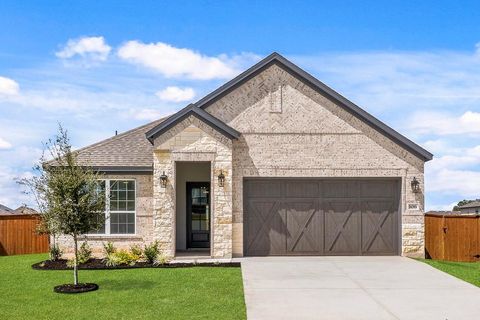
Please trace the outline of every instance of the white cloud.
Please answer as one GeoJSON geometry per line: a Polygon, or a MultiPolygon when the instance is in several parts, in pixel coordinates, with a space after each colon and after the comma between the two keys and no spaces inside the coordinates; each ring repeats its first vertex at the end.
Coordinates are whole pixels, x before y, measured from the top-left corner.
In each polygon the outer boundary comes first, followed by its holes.
{"type": "Polygon", "coordinates": [[[462,170],[442,169],[432,174],[427,171],[428,178],[426,181],[426,188],[427,192],[442,192],[440,193],[459,195],[460,200],[464,198],[478,198],[480,194],[480,172],[472,170],[462,170]]]}
{"type": "Polygon", "coordinates": [[[9,78],[4,77],[0,76],[0,97],[3,96],[14,96],[19,94],[19,84],[15,81],[9,78]]]}
{"type": "Polygon", "coordinates": [[[447,194],[457,194],[462,199],[472,197],[480,197],[480,171],[477,170],[480,166],[480,145],[469,148],[449,147],[443,151],[448,153],[435,158],[426,164],[426,187],[429,192],[439,192],[447,194]]]}
{"type": "Polygon", "coordinates": [[[67,115],[76,116],[84,116],[93,117],[109,111],[127,110],[131,108],[146,105],[151,105],[158,101],[151,93],[152,89],[150,87],[150,92],[133,91],[120,91],[123,89],[118,87],[111,91],[93,90],[79,86],[52,86],[48,87],[40,86],[33,89],[23,90],[22,94],[8,99],[8,104],[11,105],[21,106],[30,110],[43,110],[49,113],[57,119],[67,115]]]}
{"type": "Polygon", "coordinates": [[[0,153],[0,203],[10,207],[15,208],[25,203],[29,205],[35,205],[34,200],[30,195],[24,194],[25,188],[17,183],[15,179],[31,177],[32,175],[31,169],[35,163],[37,163],[42,153],[42,150],[38,148],[23,146],[11,148],[0,153]]]}
{"type": "Polygon", "coordinates": [[[229,78],[234,76],[240,72],[240,66],[244,60],[250,60],[258,58],[252,54],[243,54],[230,57],[226,55],[212,56],[208,56],[187,48],[177,48],[165,43],[160,42],[154,43],[144,43],[137,41],[128,41],[118,49],[118,55],[121,59],[150,68],[160,73],[169,78],[185,78],[201,80],[205,80],[221,78],[229,78]]]}
{"type": "Polygon", "coordinates": [[[10,149],[12,147],[11,143],[4,139],[0,137],[0,150],[10,149]]]}
{"type": "Polygon", "coordinates": [[[437,156],[440,154],[444,154],[446,152],[450,152],[452,151],[452,147],[444,140],[440,139],[435,139],[437,140],[429,140],[421,144],[425,149],[431,152],[437,156]]]}
{"type": "Polygon", "coordinates": [[[467,111],[460,115],[455,115],[448,113],[444,113],[429,111],[422,111],[414,114],[409,121],[410,125],[410,129],[414,130],[417,134],[423,134],[450,135],[457,134],[473,134],[477,135],[480,134],[480,112],[467,111]]]}
{"type": "Polygon", "coordinates": [[[104,37],[98,36],[100,37],[84,37],[76,39],[70,39],[61,51],[56,52],[56,56],[62,59],[67,59],[79,56],[83,58],[87,58],[98,61],[105,61],[107,58],[111,50],[111,48],[105,41],[104,37]]]}
{"type": "Polygon", "coordinates": [[[18,171],[8,166],[0,165],[0,190],[3,190],[0,193],[0,204],[2,204],[12,208],[16,208],[24,204],[34,207],[36,207],[33,197],[24,193],[25,189],[24,187],[19,185],[16,181],[16,179],[21,178],[27,178],[31,176],[31,172],[27,171],[18,171]]]}
{"type": "Polygon", "coordinates": [[[191,88],[181,88],[173,86],[170,86],[166,88],[157,92],[156,91],[156,96],[161,100],[171,102],[181,102],[188,101],[192,100],[195,96],[195,91],[191,88]]]}

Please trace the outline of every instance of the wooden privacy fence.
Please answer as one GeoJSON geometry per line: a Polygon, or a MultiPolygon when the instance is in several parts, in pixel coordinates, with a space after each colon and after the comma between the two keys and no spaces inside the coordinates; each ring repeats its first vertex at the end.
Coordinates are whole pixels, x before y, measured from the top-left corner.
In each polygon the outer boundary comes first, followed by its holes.
{"type": "Polygon", "coordinates": [[[49,239],[48,235],[40,235],[35,232],[40,219],[39,215],[15,215],[0,215],[0,255],[10,255],[36,253],[44,253],[49,251],[49,239]]]}
{"type": "Polygon", "coordinates": [[[449,215],[425,214],[425,243],[426,257],[433,259],[453,261],[463,261],[467,262],[480,261],[480,215],[449,215]]]}

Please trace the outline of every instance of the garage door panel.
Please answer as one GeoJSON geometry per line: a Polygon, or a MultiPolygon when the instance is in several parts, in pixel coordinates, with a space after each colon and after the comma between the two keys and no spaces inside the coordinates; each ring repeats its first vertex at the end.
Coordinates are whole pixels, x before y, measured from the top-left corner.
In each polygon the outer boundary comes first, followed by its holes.
{"type": "Polygon", "coordinates": [[[323,225],[321,217],[319,213],[316,209],[316,203],[312,201],[302,202],[296,201],[294,202],[286,203],[285,208],[286,206],[287,246],[287,251],[293,254],[317,254],[321,251],[322,245],[322,233],[323,225]]]}
{"type": "Polygon", "coordinates": [[[396,218],[397,214],[397,210],[395,207],[395,202],[389,201],[371,201],[363,204],[362,217],[362,250],[363,254],[388,254],[394,252],[397,245],[397,239],[395,235],[398,231],[398,226],[396,218]]]}
{"type": "Polygon", "coordinates": [[[360,198],[388,198],[392,199],[396,196],[397,190],[396,183],[392,183],[392,181],[377,181],[373,180],[371,181],[361,181],[359,185],[360,185],[360,198]]]}
{"type": "Polygon", "coordinates": [[[358,193],[358,185],[356,181],[344,180],[339,180],[335,181],[322,181],[322,192],[319,197],[326,198],[356,198],[358,193]]]}
{"type": "Polygon", "coordinates": [[[276,203],[275,201],[251,201],[248,205],[248,210],[253,214],[247,215],[246,219],[249,225],[249,231],[254,235],[258,233],[264,226],[264,224],[268,221],[269,217],[273,210],[276,203]]]}
{"type": "Polygon", "coordinates": [[[284,182],[280,181],[272,180],[258,180],[253,183],[249,183],[245,191],[248,198],[276,198],[281,197],[284,187],[284,182]]]}
{"type": "Polygon", "coordinates": [[[286,234],[285,217],[285,210],[281,207],[281,203],[274,201],[264,201],[254,201],[249,204],[249,209],[252,214],[249,214],[246,221],[246,239],[247,251],[255,255],[276,255],[285,254],[286,243],[285,232],[286,234]]]}
{"type": "Polygon", "coordinates": [[[305,181],[299,180],[301,181],[290,181],[286,182],[285,194],[290,198],[314,198],[318,197],[320,191],[319,182],[317,181],[305,181]]]}
{"type": "Polygon", "coordinates": [[[356,202],[350,201],[352,202],[327,202],[322,204],[322,208],[324,211],[325,223],[325,227],[324,231],[325,235],[325,252],[334,255],[354,255],[360,253],[360,246],[359,242],[360,232],[358,228],[361,213],[356,202]]]}
{"type": "Polygon", "coordinates": [[[246,179],[244,186],[244,251],[246,255],[394,255],[399,253],[400,234],[399,221],[399,180],[391,179],[289,179],[265,179],[246,179]]]}

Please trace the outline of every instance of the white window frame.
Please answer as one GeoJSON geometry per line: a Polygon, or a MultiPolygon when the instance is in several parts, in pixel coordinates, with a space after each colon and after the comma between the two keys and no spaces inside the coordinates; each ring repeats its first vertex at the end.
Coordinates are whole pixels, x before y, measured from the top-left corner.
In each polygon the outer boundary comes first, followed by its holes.
{"type": "Polygon", "coordinates": [[[136,179],[126,178],[110,178],[106,179],[100,179],[99,181],[105,182],[105,208],[104,212],[105,216],[105,233],[90,233],[86,235],[94,237],[97,236],[122,237],[131,237],[137,235],[137,220],[136,222],[137,214],[137,190],[136,179]],[[110,229],[110,215],[112,212],[110,209],[110,181],[134,181],[134,195],[135,203],[134,201],[135,206],[133,211],[113,211],[113,213],[134,213],[134,233],[125,233],[111,234],[110,229]]]}

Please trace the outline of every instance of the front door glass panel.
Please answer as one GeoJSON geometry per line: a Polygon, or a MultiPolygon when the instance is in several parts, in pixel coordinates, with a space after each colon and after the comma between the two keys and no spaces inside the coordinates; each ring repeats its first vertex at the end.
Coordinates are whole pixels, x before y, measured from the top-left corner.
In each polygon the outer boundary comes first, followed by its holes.
{"type": "Polygon", "coordinates": [[[191,220],[191,225],[192,231],[209,231],[209,216],[208,189],[205,187],[194,187],[191,189],[192,209],[191,220]]]}
{"type": "Polygon", "coordinates": [[[189,248],[210,248],[210,184],[207,182],[191,182],[187,184],[187,240],[189,248]]]}

